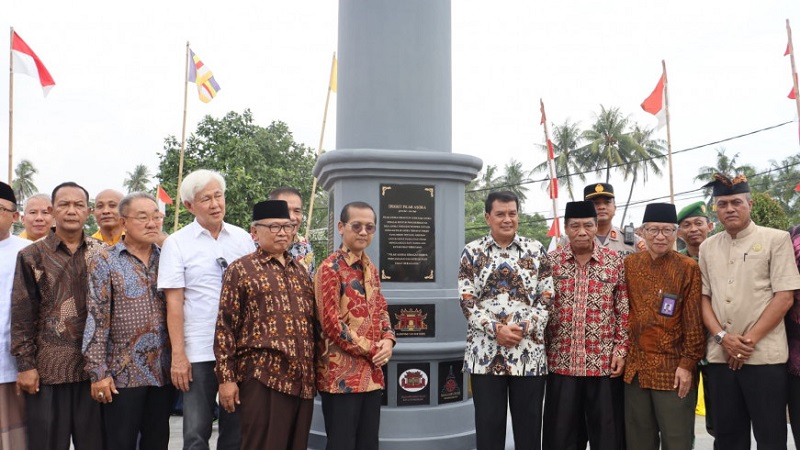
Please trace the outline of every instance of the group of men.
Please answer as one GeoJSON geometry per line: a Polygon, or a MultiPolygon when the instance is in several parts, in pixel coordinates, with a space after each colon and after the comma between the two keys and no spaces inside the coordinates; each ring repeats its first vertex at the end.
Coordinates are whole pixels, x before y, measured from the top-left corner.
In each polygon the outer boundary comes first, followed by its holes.
{"type": "Polygon", "coordinates": [[[484,206],[489,235],[467,244],[462,254],[459,281],[461,304],[468,326],[464,371],[471,374],[478,450],[505,448],[506,410],[510,409],[516,449],[594,449],[692,449],[694,442],[694,415],[698,389],[698,365],[703,372],[708,427],[718,449],[749,449],[751,428],[760,449],[786,449],[786,420],[787,398],[796,442],[800,439],[800,326],[800,308],[793,300],[800,285],[800,228],[794,229],[794,248],[787,232],[758,226],[751,220],[752,199],[746,178],[718,175],[707,186],[713,189],[714,209],[724,230],[709,238],[713,226],[701,201],[677,211],[673,204],[651,202],[645,209],[640,238],[612,225],[615,208],[613,187],[602,182],[584,188],[584,201],[567,203],[564,219],[565,238],[557,249],[548,254],[540,242],[517,235],[519,201],[511,191],[490,193],[484,206]],[[674,250],[678,236],[686,245],[681,252],[674,250]]]}
{"type": "Polygon", "coordinates": [[[357,201],[344,206],[338,228],[343,244],[315,270],[313,248],[296,233],[302,218],[302,199],[296,188],[279,188],[254,206],[250,232],[225,222],[225,180],[219,173],[200,169],[184,178],[180,196],[195,220],[165,239],[162,230],[164,217],[152,195],[139,192],[126,195],[110,190],[97,194],[93,211],[100,230],[92,237],[83,232],[91,210],[89,192],[74,182],[61,183],[50,196],[36,195],[27,200],[23,218],[26,239],[11,235],[12,225],[20,219],[14,191],[0,182],[0,283],[4,284],[0,365],[0,448],[65,449],[167,449],[169,438],[169,416],[178,390],[183,392],[183,437],[185,449],[208,448],[218,395],[220,400],[218,449],[306,449],[315,394],[320,391],[329,449],[377,448],[383,369],[391,357],[395,341],[376,269],[365,252],[376,231],[376,214],[370,205],[357,201]]]}

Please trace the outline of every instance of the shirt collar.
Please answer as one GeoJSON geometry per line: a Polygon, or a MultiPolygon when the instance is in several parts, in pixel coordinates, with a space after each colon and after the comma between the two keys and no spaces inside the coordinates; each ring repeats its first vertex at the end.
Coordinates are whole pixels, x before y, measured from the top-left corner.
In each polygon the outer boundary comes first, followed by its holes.
{"type": "MultiPolygon", "coordinates": [[[[487,250],[491,247],[495,246],[499,248],[503,248],[495,241],[493,237],[490,232],[485,238],[484,245],[484,249],[487,250]]],[[[519,235],[515,233],[514,237],[508,247],[515,245],[521,248],[521,243],[519,235]]]]}
{"type": "MultiPolygon", "coordinates": [[[[49,233],[44,239],[46,244],[52,251],[56,251],[62,243],[66,249],[66,244],[63,244],[63,241],[61,240],[55,232],[55,228],[52,228],[49,233]]],[[[87,239],[93,239],[95,238],[87,237],[86,233],[82,233],[82,237],[80,245],[79,244],[78,249],[87,245],[86,243],[87,239]]]]}
{"type": "MultiPolygon", "coordinates": [[[[128,254],[132,254],[128,250],[124,240],[121,240],[116,244],[114,246],[120,253],[124,252],[128,254]]],[[[156,257],[160,257],[160,248],[155,244],[151,244],[152,249],[151,260],[154,254],[156,257]]]]}
{"type": "MultiPolygon", "coordinates": [[[[191,224],[194,228],[193,232],[195,237],[198,237],[205,232],[206,234],[211,235],[211,232],[200,225],[196,218],[191,224]]],[[[223,221],[220,233],[220,235],[225,234],[229,234],[226,228],[227,223],[223,221]]]]}
{"type": "MultiPolygon", "coordinates": [[[[256,248],[256,252],[258,259],[264,262],[268,262],[272,260],[278,261],[277,259],[269,254],[260,247],[256,248]]],[[[296,262],[286,250],[283,254],[285,266],[296,265],[296,262]]]]}
{"type": "Polygon", "coordinates": [[[355,255],[345,244],[341,244],[339,251],[342,255],[349,267],[357,262],[361,262],[362,266],[365,267],[370,266],[371,262],[366,252],[362,252],[361,258],[355,255]]]}
{"type": "MultiPolygon", "coordinates": [[[[601,250],[601,246],[597,242],[593,242],[593,250],[591,255],[589,259],[593,259],[597,261],[601,264],[603,264],[604,260],[603,254],[601,250]]],[[[568,259],[575,259],[575,255],[570,243],[569,242],[565,248],[564,246],[564,252],[568,259]]]]}
{"type": "MultiPolygon", "coordinates": [[[[747,227],[739,232],[736,237],[737,241],[739,239],[745,238],[749,236],[755,232],[757,227],[755,223],[751,218],[749,223],[747,227]]],[[[726,232],[727,239],[733,239],[730,234],[726,232]]]]}

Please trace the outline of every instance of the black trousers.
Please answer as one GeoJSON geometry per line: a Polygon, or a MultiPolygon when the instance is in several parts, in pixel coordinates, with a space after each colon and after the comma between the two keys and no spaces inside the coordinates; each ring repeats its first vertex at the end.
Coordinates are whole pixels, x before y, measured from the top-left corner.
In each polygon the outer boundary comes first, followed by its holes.
{"type": "Polygon", "coordinates": [[[793,437],[796,449],[800,449],[800,376],[792,375],[788,375],[788,388],[789,392],[788,399],[788,407],[792,432],[793,437]]]}
{"type": "Polygon", "coordinates": [[[379,432],[382,391],[377,390],[364,393],[335,394],[320,392],[327,439],[326,450],[379,450],[379,432]]]}
{"type": "Polygon", "coordinates": [[[119,394],[113,395],[113,401],[103,405],[103,411],[105,438],[109,449],[130,450],[142,449],[155,450],[168,448],[170,433],[169,419],[172,405],[175,397],[175,390],[172,384],[160,387],[152,386],[125,388],[118,388],[119,394]],[[140,435],[142,439],[137,443],[140,435]]]}
{"type": "MultiPolygon", "coordinates": [[[[699,370],[702,375],[703,399],[706,406],[705,424],[707,433],[711,436],[715,437],[714,417],[713,408],[709,407],[711,395],[711,393],[714,387],[708,380],[707,365],[698,365],[699,370]]],[[[715,439],[713,450],[719,450],[720,448],[715,439]]]]}
{"type": "Polygon", "coordinates": [[[580,431],[585,429],[592,450],[621,450],[624,431],[624,419],[614,404],[615,396],[613,382],[621,380],[611,378],[607,376],[581,377],[550,374],[547,379],[544,413],[543,450],[573,450],[586,448],[586,441],[581,438],[580,431]]]}
{"type": "Polygon", "coordinates": [[[35,394],[25,394],[28,444],[30,449],[43,450],[60,450],[69,448],[71,440],[76,450],[100,450],[104,449],[103,436],[103,424],[100,404],[94,401],[91,396],[89,380],[81,382],[52,385],[40,385],[40,391],[35,394]]]}
{"type": "Polygon", "coordinates": [[[787,444],[786,409],[788,392],[788,377],[785,364],[761,365],[745,365],[739,370],[730,370],[726,364],[709,364],[706,370],[712,389],[709,398],[711,402],[707,407],[711,407],[713,411],[715,434],[715,445],[724,450],[750,450],[750,433],[751,425],[759,450],[786,450],[787,444]]]}
{"type": "Polygon", "coordinates": [[[477,450],[504,450],[507,418],[507,410],[510,409],[516,450],[541,450],[542,409],[546,380],[546,376],[512,376],[478,375],[472,374],[471,378],[476,428],[477,450]]]}

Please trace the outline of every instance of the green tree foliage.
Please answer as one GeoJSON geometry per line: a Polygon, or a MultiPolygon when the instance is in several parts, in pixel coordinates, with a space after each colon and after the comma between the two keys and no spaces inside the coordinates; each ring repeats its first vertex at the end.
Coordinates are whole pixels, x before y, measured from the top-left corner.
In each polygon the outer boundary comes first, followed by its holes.
{"type": "MultiPolygon", "coordinates": [[[[308,204],[313,178],[312,171],[316,158],[310,149],[294,141],[292,134],[285,123],[276,120],[266,127],[255,124],[251,111],[246,109],[243,113],[229,112],[223,118],[205,117],[199,123],[196,130],[187,140],[184,159],[184,176],[197,169],[207,169],[219,171],[226,180],[226,221],[249,230],[252,214],[252,205],[266,199],[269,192],[276,187],[289,186],[297,188],[302,193],[304,206],[308,204]]],[[[158,178],[162,186],[174,199],[176,192],[180,144],[174,136],[165,138],[164,153],[159,155],[160,159],[158,178]]],[[[194,219],[182,206],[179,220],[181,227],[194,219]]],[[[166,229],[171,230],[175,210],[167,204],[168,219],[166,229]]],[[[301,227],[301,233],[305,234],[305,223],[301,227]]]]}
{"type": "Polygon", "coordinates": [[[634,161],[649,157],[643,149],[630,134],[630,129],[631,124],[629,118],[623,115],[618,107],[606,108],[601,104],[601,111],[596,116],[596,121],[590,128],[582,133],[582,138],[589,143],[580,150],[581,165],[586,168],[595,170],[598,174],[605,172],[605,182],[609,182],[612,169],[617,168],[624,174],[625,166],[634,161]]]}
{"type": "MultiPolygon", "coordinates": [[[[555,155],[554,160],[556,176],[559,180],[559,185],[565,187],[569,196],[570,201],[574,201],[575,182],[573,174],[583,182],[587,181],[584,172],[585,168],[581,164],[581,158],[579,147],[581,140],[581,132],[577,123],[571,123],[568,118],[562,125],[554,125],[553,128],[552,142],[555,155]]],[[[545,161],[533,168],[533,172],[546,174],[549,179],[549,170],[548,161],[545,161]]],[[[546,145],[538,145],[547,155],[548,149],[546,145]]],[[[548,181],[546,181],[543,186],[547,186],[548,181]]]]}
{"type": "Polygon", "coordinates": [[[771,197],[768,193],[760,192],[756,192],[752,194],[753,204],[751,215],[752,220],[757,224],[762,226],[774,228],[782,230],[786,230],[792,226],[786,213],[781,204],[781,202],[771,197]]]}
{"type": "Polygon", "coordinates": [[[21,160],[18,164],[14,171],[14,178],[11,184],[18,202],[22,204],[24,200],[39,191],[33,180],[34,175],[38,173],[38,169],[36,169],[31,161],[27,160],[21,160]]]}
{"type": "Polygon", "coordinates": [[[127,172],[127,177],[123,183],[124,187],[126,188],[128,193],[144,191],[148,190],[147,186],[150,182],[151,175],[148,167],[143,164],[138,164],[132,172],[127,172]]]}

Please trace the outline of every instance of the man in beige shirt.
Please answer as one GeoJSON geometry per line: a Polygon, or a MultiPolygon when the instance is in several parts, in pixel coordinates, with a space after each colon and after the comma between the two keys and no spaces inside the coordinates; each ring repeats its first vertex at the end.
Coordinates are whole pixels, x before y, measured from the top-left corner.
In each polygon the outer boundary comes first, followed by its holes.
{"type": "Polygon", "coordinates": [[[709,384],[713,385],[709,406],[715,416],[716,446],[727,450],[750,449],[750,424],[759,448],[785,449],[787,436],[786,419],[787,383],[786,366],[788,347],[783,318],[793,303],[793,290],[800,288],[800,276],[794,261],[793,247],[787,232],[758,226],[751,219],[752,200],[746,178],[742,174],[732,179],[716,173],[715,180],[705,186],[712,188],[719,221],[725,226],[725,231],[705,240],[700,247],[699,263],[702,274],[702,307],[704,323],[712,337],[708,339],[707,350],[709,384]]]}

